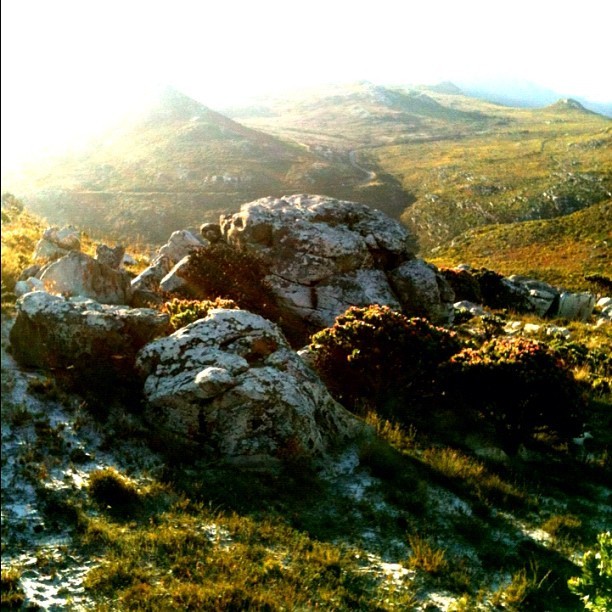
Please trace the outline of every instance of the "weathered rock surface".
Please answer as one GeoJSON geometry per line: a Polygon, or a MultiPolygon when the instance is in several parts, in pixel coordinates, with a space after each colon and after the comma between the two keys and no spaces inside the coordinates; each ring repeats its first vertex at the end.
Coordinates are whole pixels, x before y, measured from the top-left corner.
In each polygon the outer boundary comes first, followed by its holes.
{"type": "Polygon", "coordinates": [[[82,367],[94,368],[99,365],[107,364],[114,359],[121,359],[127,367],[126,360],[134,359],[136,352],[148,342],[165,332],[168,322],[168,316],[151,309],[132,309],[118,306],[104,305],[88,299],[68,300],[63,297],[40,291],[27,294],[18,300],[16,321],[9,334],[14,358],[24,365],[49,369],[53,368],[82,367]]]}
{"type": "Polygon", "coordinates": [[[159,290],[160,283],[177,263],[190,254],[195,249],[210,244],[203,239],[197,237],[187,230],[180,230],[172,233],[167,243],[158,250],[157,255],[151,265],[130,282],[133,290],[154,291],[159,290]]]}
{"type": "MultiPolygon", "coordinates": [[[[229,245],[254,252],[261,257],[267,266],[269,273],[266,279],[281,307],[319,328],[331,325],[336,317],[351,306],[365,306],[376,303],[404,310],[407,314],[425,316],[439,323],[448,323],[452,315],[452,291],[433,266],[428,266],[425,275],[430,285],[419,285],[419,278],[394,285],[388,278],[403,278],[402,265],[414,260],[416,242],[405,228],[379,211],[364,205],[321,196],[295,195],[281,198],[268,197],[243,205],[240,212],[221,218],[221,234],[229,245]]],[[[421,261],[416,267],[427,266],[421,261]]]]}
{"type": "Polygon", "coordinates": [[[124,272],[109,267],[83,253],[77,252],[70,252],[69,254],[52,263],[41,271],[40,278],[47,292],[67,296],[78,296],[87,297],[104,304],[129,304],[131,297],[130,277],[124,272]]]}
{"type": "Polygon", "coordinates": [[[421,316],[430,319],[435,323],[443,323],[452,321],[454,310],[453,306],[454,298],[454,293],[447,281],[437,270],[434,266],[419,259],[412,259],[405,262],[389,274],[390,282],[406,312],[412,316],[421,316]]]}
{"type": "Polygon", "coordinates": [[[186,255],[165,275],[159,283],[159,288],[165,292],[177,292],[182,291],[187,292],[189,285],[187,279],[183,277],[182,273],[189,263],[189,255],[186,255]]]}
{"type": "Polygon", "coordinates": [[[363,427],[361,422],[333,400],[316,374],[293,352],[277,326],[259,316],[246,311],[217,309],[210,311],[207,317],[182,328],[170,336],[148,343],[138,354],[137,367],[145,380],[144,391],[148,404],[147,413],[151,422],[170,434],[200,444],[221,455],[251,461],[268,460],[290,451],[319,456],[336,443],[355,436],[363,427]]]}
{"type": "Polygon", "coordinates": [[[556,314],[557,317],[573,320],[586,321],[591,315],[594,309],[596,300],[594,295],[588,292],[575,293],[567,292],[563,292],[560,296],[558,310],[556,314]]]}
{"type": "Polygon", "coordinates": [[[203,246],[205,242],[187,230],[180,230],[172,233],[167,243],[159,249],[158,254],[167,256],[174,265],[194,249],[203,246]]]}
{"type": "Polygon", "coordinates": [[[119,269],[123,263],[125,252],[125,247],[120,245],[114,247],[110,247],[104,244],[99,244],[96,248],[96,255],[95,259],[101,263],[115,269],[119,269]]]}
{"type": "Polygon", "coordinates": [[[45,262],[52,261],[62,257],[72,251],[80,251],[81,246],[80,241],[80,233],[74,226],[66,226],[61,229],[57,227],[50,227],[46,229],[41,239],[37,244],[33,256],[34,261],[45,262]]]}

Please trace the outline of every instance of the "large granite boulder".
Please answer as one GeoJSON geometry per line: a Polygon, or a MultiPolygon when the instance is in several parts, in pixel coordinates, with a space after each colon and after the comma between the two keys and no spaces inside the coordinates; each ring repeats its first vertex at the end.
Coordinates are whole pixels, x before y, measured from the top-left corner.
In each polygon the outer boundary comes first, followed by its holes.
{"type": "Polygon", "coordinates": [[[131,292],[130,277],[126,272],[114,269],[81,252],[73,251],[44,268],[38,275],[47,292],[67,296],[80,296],[90,298],[98,302],[106,304],[129,304],[131,299],[131,292]]]}
{"type": "Polygon", "coordinates": [[[420,285],[416,277],[410,291],[399,292],[389,278],[402,276],[402,265],[415,259],[416,241],[404,227],[381,212],[365,205],[321,196],[294,195],[281,198],[268,197],[243,205],[239,213],[222,217],[220,226],[223,239],[231,246],[258,254],[269,271],[266,280],[279,305],[293,315],[297,315],[316,328],[326,327],[351,306],[365,306],[375,303],[402,310],[407,314],[425,316],[437,323],[448,323],[452,317],[454,296],[448,285],[433,266],[426,268],[437,289],[420,285]]]}
{"type": "Polygon", "coordinates": [[[135,278],[131,282],[132,289],[135,291],[147,291],[154,292],[160,290],[160,282],[168,275],[172,268],[187,256],[195,249],[200,248],[210,243],[204,239],[196,236],[188,230],[180,230],[172,233],[167,243],[160,247],[152,263],[135,278]]]}
{"type": "Polygon", "coordinates": [[[72,251],[80,251],[81,247],[80,240],[80,232],[73,226],[67,226],[60,228],[54,226],[46,229],[41,239],[37,244],[33,256],[34,261],[43,262],[53,261],[62,257],[72,251]]]}
{"type": "Polygon", "coordinates": [[[150,309],[133,309],[110,305],[103,305],[88,299],[68,299],[41,291],[25,294],[17,303],[17,316],[10,333],[10,339],[14,358],[23,365],[47,369],[70,368],[77,370],[84,368],[95,369],[121,360],[121,367],[129,367],[129,362],[134,360],[138,350],[148,342],[166,332],[169,316],[150,309]]]}
{"type": "Polygon", "coordinates": [[[292,452],[314,456],[323,454],[333,445],[353,437],[363,430],[362,423],[333,400],[319,378],[290,347],[278,327],[264,318],[243,310],[214,309],[206,317],[182,328],[170,336],[158,339],[146,345],[138,354],[137,367],[144,380],[144,392],[148,405],[146,412],[150,421],[171,437],[198,444],[219,456],[258,463],[292,452]]]}

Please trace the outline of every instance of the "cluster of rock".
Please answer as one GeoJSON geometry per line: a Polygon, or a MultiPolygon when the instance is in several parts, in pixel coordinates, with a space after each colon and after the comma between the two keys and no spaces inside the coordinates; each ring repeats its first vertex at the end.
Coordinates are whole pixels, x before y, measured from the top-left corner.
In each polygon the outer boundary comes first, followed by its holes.
{"type": "Polygon", "coordinates": [[[416,240],[405,228],[379,211],[364,205],[321,196],[296,195],[280,198],[268,197],[243,205],[239,213],[222,217],[220,231],[222,238],[231,246],[256,253],[268,266],[267,281],[281,308],[319,328],[331,325],[337,316],[351,306],[364,306],[375,303],[392,307],[414,316],[424,316],[437,323],[450,323],[454,294],[445,280],[434,267],[415,257],[416,240]]]}
{"type": "MultiPolygon", "coordinates": [[[[589,292],[571,292],[562,290],[542,281],[519,275],[504,277],[487,270],[487,279],[488,291],[484,290],[476,297],[472,289],[463,295],[461,290],[456,289],[457,297],[461,299],[453,305],[455,310],[469,312],[474,315],[484,315],[483,305],[495,308],[508,307],[516,312],[532,313],[542,318],[553,318],[584,321],[588,320],[593,313],[597,298],[589,292]],[[493,294],[492,298],[486,293],[493,294]]],[[[478,286],[478,274],[473,274],[470,266],[463,264],[449,272],[459,272],[468,276],[478,286]]]]}
{"type": "Polygon", "coordinates": [[[246,310],[211,310],[207,317],[189,325],[172,335],[147,344],[138,354],[137,367],[145,381],[144,390],[148,403],[149,420],[182,439],[194,439],[227,457],[259,461],[289,453],[322,455],[331,445],[352,439],[363,429],[363,425],[332,398],[318,377],[291,348],[278,327],[269,321],[246,310]]]}
{"type": "Polygon", "coordinates": [[[277,326],[257,315],[241,310],[212,310],[205,319],[199,320],[166,337],[169,316],[153,309],[100,304],[88,298],[66,298],[41,291],[25,294],[18,302],[18,313],[10,334],[13,355],[21,364],[46,369],[65,368],[101,374],[116,371],[117,359],[125,378],[140,380],[146,402],[145,414],[154,428],[185,445],[196,444],[216,455],[242,462],[261,464],[290,453],[320,456],[332,447],[354,437],[363,430],[363,424],[335,401],[312,369],[293,351],[277,326]]]}
{"type": "MultiPolygon", "coordinates": [[[[204,224],[200,237],[187,230],[174,232],[147,269],[133,279],[123,268],[125,249],[100,245],[94,258],[81,252],[79,233],[73,228],[50,228],[36,247],[36,265],[26,270],[18,285],[17,317],[10,335],[14,357],[26,366],[112,372],[118,358],[122,369],[140,385],[150,423],[172,437],[198,444],[222,456],[257,461],[291,452],[319,455],[338,442],[356,436],[363,428],[362,423],[333,400],[317,375],[291,347],[276,324],[246,310],[211,310],[208,315],[168,336],[168,316],[142,305],[161,302],[161,294],[185,290],[186,281],[181,274],[193,250],[222,240],[229,248],[255,253],[266,269],[265,283],[282,313],[298,317],[312,328],[327,327],[350,306],[386,305],[412,316],[424,316],[436,323],[451,323],[455,294],[443,273],[415,256],[415,239],[398,223],[367,206],[319,196],[296,195],[282,198],[265,198],[243,205],[239,213],[222,217],[219,224],[204,224]]],[[[594,296],[561,292],[546,284],[518,276],[501,279],[506,291],[539,315],[584,319],[593,311],[594,296]]],[[[465,301],[455,307],[479,316],[485,312],[481,306],[465,301]]],[[[606,303],[601,310],[612,314],[612,304],[606,303]]]]}
{"type": "Polygon", "coordinates": [[[14,290],[18,296],[37,290],[42,290],[53,294],[67,296],[79,296],[93,299],[102,304],[129,304],[132,298],[131,281],[130,275],[122,268],[126,249],[122,246],[112,248],[105,245],[98,245],[96,256],[92,257],[81,251],[80,233],[72,225],[62,228],[52,227],[47,229],[36,246],[33,258],[37,263],[24,271],[14,290]]]}

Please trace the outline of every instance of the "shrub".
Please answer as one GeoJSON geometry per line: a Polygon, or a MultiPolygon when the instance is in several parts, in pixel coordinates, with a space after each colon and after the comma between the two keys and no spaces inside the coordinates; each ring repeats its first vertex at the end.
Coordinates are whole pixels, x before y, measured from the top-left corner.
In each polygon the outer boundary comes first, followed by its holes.
{"type": "Polygon", "coordinates": [[[210,310],[215,308],[234,309],[238,308],[237,304],[232,300],[218,298],[213,301],[207,300],[192,300],[175,298],[166,302],[162,306],[161,311],[169,315],[169,326],[172,332],[177,330],[199,319],[205,318],[210,310]]]}
{"type": "Polygon", "coordinates": [[[14,567],[12,568],[2,568],[1,575],[0,590],[1,594],[2,610],[20,609],[25,601],[25,594],[20,583],[21,571],[14,567]]]}
{"type": "Polygon", "coordinates": [[[388,307],[375,305],[367,307],[352,307],[336,319],[334,325],[312,335],[310,348],[314,356],[313,363],[333,395],[355,412],[363,412],[363,403],[376,405],[379,411],[393,412],[392,400],[398,401],[406,397],[418,398],[422,392],[432,393],[436,383],[438,366],[456,352],[460,346],[455,334],[419,318],[410,319],[388,307]]]}
{"type": "Polygon", "coordinates": [[[543,343],[521,338],[496,338],[484,343],[480,349],[466,349],[451,358],[449,364],[450,378],[456,395],[468,406],[493,425],[501,441],[509,452],[515,452],[520,444],[529,441],[534,433],[544,430],[567,438],[576,434],[577,417],[584,400],[571,373],[559,356],[543,343]]]}
{"type": "Polygon", "coordinates": [[[137,489],[131,481],[113,468],[105,468],[91,473],[88,488],[89,493],[97,504],[113,513],[119,515],[130,514],[139,506],[140,498],[137,489]]]}
{"type": "Polygon", "coordinates": [[[583,556],[582,565],[582,576],[574,577],[567,582],[571,591],[582,599],[585,609],[601,612],[612,609],[612,533],[608,531],[598,535],[596,548],[588,550],[583,556]]]}
{"type": "Polygon", "coordinates": [[[278,320],[278,310],[271,294],[264,281],[266,271],[262,260],[254,254],[233,248],[224,243],[220,242],[193,251],[190,257],[184,275],[195,287],[204,299],[211,300],[221,298],[235,301],[239,307],[262,315],[273,320],[278,320]]]}

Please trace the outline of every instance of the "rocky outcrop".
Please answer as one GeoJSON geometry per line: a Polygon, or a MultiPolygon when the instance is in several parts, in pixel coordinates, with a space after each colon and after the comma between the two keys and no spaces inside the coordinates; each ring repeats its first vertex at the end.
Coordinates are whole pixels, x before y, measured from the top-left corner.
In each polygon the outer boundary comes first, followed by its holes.
{"type": "Polygon", "coordinates": [[[151,309],[133,309],[110,305],[103,305],[91,300],[81,298],[72,300],[40,291],[27,294],[18,300],[16,321],[9,334],[14,358],[24,365],[46,369],[61,368],[88,369],[104,368],[119,360],[124,370],[133,361],[138,350],[151,340],[165,332],[168,322],[168,316],[151,309]]]}
{"type": "Polygon", "coordinates": [[[50,227],[46,229],[41,239],[37,244],[33,256],[34,261],[41,262],[46,262],[55,260],[60,258],[72,251],[80,251],[81,248],[79,231],[74,226],[66,226],[61,229],[57,227],[50,227]]]}
{"type": "Polygon", "coordinates": [[[118,270],[123,263],[125,254],[125,247],[119,245],[115,247],[110,247],[104,244],[99,244],[96,248],[96,255],[95,259],[99,262],[112,268],[118,270]]]}
{"type": "Polygon", "coordinates": [[[375,303],[402,310],[407,314],[425,316],[437,323],[448,323],[452,314],[453,292],[434,267],[415,259],[416,242],[404,227],[381,212],[364,205],[320,196],[294,195],[281,198],[268,197],[243,205],[239,213],[221,218],[221,236],[231,246],[256,253],[264,262],[268,271],[267,282],[281,307],[293,315],[297,315],[318,329],[331,325],[336,317],[352,306],[365,306],[375,303]],[[425,287],[415,270],[430,283],[425,287]]]}
{"type": "Polygon", "coordinates": [[[172,233],[167,243],[159,249],[155,258],[151,264],[144,271],[131,281],[133,291],[156,291],[160,289],[160,283],[170,272],[176,264],[191,253],[193,249],[199,248],[210,243],[202,239],[197,237],[187,230],[180,230],[172,233]]]}
{"type": "Polygon", "coordinates": [[[362,428],[362,423],[333,400],[318,377],[291,349],[277,326],[259,316],[246,311],[217,309],[209,312],[208,316],[181,329],[170,336],[153,341],[144,347],[138,355],[137,366],[144,380],[144,392],[148,403],[147,414],[151,422],[170,435],[199,444],[222,456],[253,462],[265,461],[289,453],[320,455],[336,443],[355,436],[362,428]]]}
{"type": "Polygon", "coordinates": [[[47,266],[38,274],[47,292],[67,296],[80,296],[92,299],[103,304],[129,304],[131,299],[130,277],[124,272],[110,267],[83,253],[77,252],[72,252],[47,266]]]}
{"type": "Polygon", "coordinates": [[[587,321],[594,311],[596,297],[588,292],[570,292],[559,289],[545,282],[521,275],[513,275],[506,277],[486,269],[471,270],[469,266],[462,265],[452,269],[447,269],[443,271],[446,278],[453,284],[457,297],[461,300],[475,301],[474,297],[478,294],[485,306],[498,309],[503,308],[522,313],[533,313],[542,318],[557,318],[583,321],[587,321]],[[473,292],[473,285],[478,290],[473,292]]]}
{"type": "Polygon", "coordinates": [[[446,279],[440,274],[434,266],[419,259],[413,259],[403,263],[389,274],[391,285],[407,313],[413,316],[425,317],[436,323],[452,322],[454,309],[453,304],[455,294],[446,279]]]}

